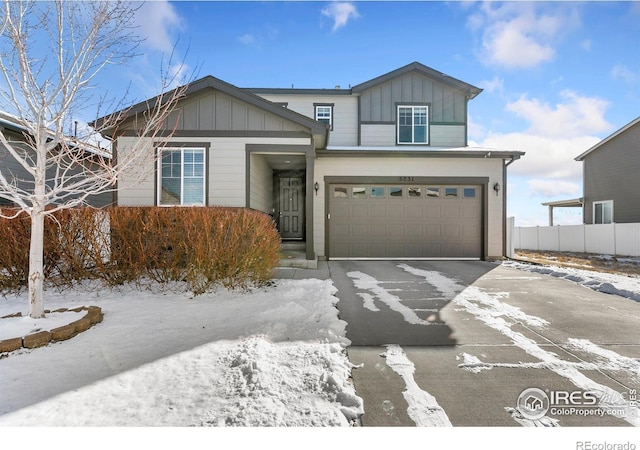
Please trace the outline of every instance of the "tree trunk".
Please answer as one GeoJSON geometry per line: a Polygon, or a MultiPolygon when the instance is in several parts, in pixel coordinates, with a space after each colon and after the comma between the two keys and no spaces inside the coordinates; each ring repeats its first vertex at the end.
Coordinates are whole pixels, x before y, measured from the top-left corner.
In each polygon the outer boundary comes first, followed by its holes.
{"type": "Polygon", "coordinates": [[[31,212],[31,226],[28,288],[29,286],[29,317],[36,319],[44,317],[43,289],[44,273],[44,227],[45,219],[44,208],[39,206],[34,206],[31,212]]]}

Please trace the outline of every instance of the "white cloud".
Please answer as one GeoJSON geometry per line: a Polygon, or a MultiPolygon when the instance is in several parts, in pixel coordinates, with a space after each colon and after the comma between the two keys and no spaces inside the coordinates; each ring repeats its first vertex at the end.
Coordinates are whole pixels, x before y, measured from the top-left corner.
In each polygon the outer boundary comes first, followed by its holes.
{"type": "Polygon", "coordinates": [[[515,150],[527,152],[522,158],[509,167],[510,174],[578,183],[582,177],[582,164],[573,159],[600,141],[600,138],[593,136],[580,136],[567,138],[547,137],[525,133],[518,133],[498,134],[494,133],[487,136],[479,145],[490,148],[515,150]]]}
{"type": "Polygon", "coordinates": [[[562,196],[565,197],[577,196],[581,191],[581,185],[577,183],[567,181],[557,180],[535,179],[530,179],[527,183],[531,192],[531,195],[545,197],[549,198],[562,196]]]}
{"type": "Polygon", "coordinates": [[[629,84],[634,84],[638,79],[638,74],[629,69],[626,65],[622,64],[618,64],[611,69],[611,75],[614,80],[622,80],[629,84]]]}
{"type": "Polygon", "coordinates": [[[584,40],[581,44],[581,47],[586,51],[591,51],[592,44],[591,40],[587,39],[588,40],[584,40]]]}
{"type": "Polygon", "coordinates": [[[179,16],[174,7],[168,0],[157,0],[155,1],[145,2],[139,9],[136,14],[136,22],[139,27],[139,33],[145,40],[145,45],[152,49],[167,53],[171,52],[174,46],[174,40],[172,37],[175,31],[179,31],[185,28],[183,19],[179,16]]]}
{"type": "Polygon", "coordinates": [[[555,56],[555,45],[563,33],[572,26],[576,19],[575,15],[555,8],[549,13],[538,12],[542,9],[534,2],[507,2],[494,7],[492,1],[482,4],[481,11],[470,16],[467,21],[467,26],[473,30],[483,30],[482,49],[479,56],[486,63],[511,68],[531,68],[552,60],[555,56]]]}
{"type": "Polygon", "coordinates": [[[559,94],[564,102],[552,106],[535,98],[530,99],[525,96],[507,105],[507,109],[516,115],[529,121],[531,125],[527,132],[533,135],[549,137],[567,138],[598,134],[612,129],[611,124],[605,120],[604,114],[609,102],[598,98],[582,96],[570,90],[564,90],[559,94]]]}
{"type": "Polygon", "coordinates": [[[360,17],[356,9],[355,4],[348,2],[336,2],[329,5],[321,10],[322,15],[330,18],[334,22],[332,30],[334,32],[340,28],[344,27],[350,20],[360,17]]]}
{"type": "Polygon", "coordinates": [[[256,37],[252,34],[246,33],[239,37],[238,39],[242,44],[249,45],[253,45],[256,41],[256,37]]]}
{"type": "Polygon", "coordinates": [[[479,87],[488,92],[492,92],[496,91],[500,93],[503,91],[503,86],[504,82],[503,79],[497,76],[493,76],[495,77],[491,80],[484,80],[479,83],[479,87]]]}

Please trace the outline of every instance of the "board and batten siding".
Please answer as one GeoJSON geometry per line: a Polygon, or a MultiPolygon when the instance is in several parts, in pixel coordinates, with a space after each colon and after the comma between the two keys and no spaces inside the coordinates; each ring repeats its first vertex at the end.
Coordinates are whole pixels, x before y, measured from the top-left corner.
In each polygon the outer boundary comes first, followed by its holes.
{"type": "Polygon", "coordinates": [[[502,185],[503,169],[503,160],[496,158],[443,158],[427,157],[393,158],[393,165],[387,157],[342,157],[338,158],[322,157],[316,160],[315,169],[315,179],[320,185],[317,196],[314,197],[314,251],[320,257],[325,257],[325,222],[326,216],[325,177],[371,176],[388,177],[489,177],[487,192],[487,239],[485,251],[488,258],[503,256],[503,188],[497,195],[490,187],[498,181],[502,185]]]}
{"type": "MultiPolygon", "coordinates": [[[[163,128],[167,130],[186,131],[248,131],[257,132],[261,131],[278,132],[309,132],[304,127],[286,119],[219,91],[212,89],[207,89],[180,102],[177,106],[169,115],[165,121],[163,128]]],[[[121,130],[130,130],[136,128],[135,120],[132,120],[122,126],[121,130]]]]}
{"type": "Polygon", "coordinates": [[[640,223],[640,192],[638,178],[640,171],[640,124],[637,124],[586,156],[583,163],[584,177],[584,195],[585,199],[584,216],[584,223],[593,224],[593,202],[613,200],[614,223],[640,223]]]}
{"type": "MultiPolygon", "coordinates": [[[[221,137],[204,138],[200,137],[175,137],[173,141],[183,143],[192,143],[196,146],[203,143],[209,144],[209,149],[207,153],[207,165],[208,171],[207,188],[208,206],[246,207],[246,144],[264,144],[281,145],[286,153],[286,145],[310,145],[310,138],[221,137]]],[[[157,163],[151,156],[121,175],[118,187],[118,206],[153,206],[156,202],[156,180],[155,175],[157,163]]],[[[118,152],[121,156],[126,153],[136,138],[130,137],[119,137],[118,142],[118,152]]],[[[266,208],[265,203],[268,199],[259,200],[256,209],[266,208]]],[[[263,176],[267,168],[263,167],[259,171],[263,176]]],[[[171,140],[163,146],[171,147],[171,140]]]]}
{"type": "Polygon", "coordinates": [[[288,109],[308,117],[315,119],[315,104],[333,104],[333,128],[330,133],[328,146],[353,146],[358,145],[358,111],[357,98],[354,96],[342,95],[331,95],[329,89],[327,94],[318,95],[296,94],[260,94],[260,96],[270,101],[277,103],[286,103],[288,109]]]}
{"type": "Polygon", "coordinates": [[[430,122],[439,123],[445,123],[466,124],[467,118],[467,100],[464,92],[456,90],[416,73],[409,73],[371,88],[361,93],[359,98],[360,106],[360,122],[391,123],[396,123],[396,105],[402,103],[426,103],[430,105],[430,122]]]}

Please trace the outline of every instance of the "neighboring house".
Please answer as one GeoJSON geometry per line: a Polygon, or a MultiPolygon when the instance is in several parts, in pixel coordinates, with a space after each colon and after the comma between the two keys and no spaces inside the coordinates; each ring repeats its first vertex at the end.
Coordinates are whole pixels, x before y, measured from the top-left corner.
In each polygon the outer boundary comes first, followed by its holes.
{"type": "MultiPolygon", "coordinates": [[[[0,173],[10,182],[14,183],[21,188],[28,192],[33,192],[34,181],[32,175],[27,172],[24,168],[9,152],[0,142],[0,173]]],[[[28,135],[25,129],[18,122],[16,118],[4,112],[0,112],[0,130],[8,141],[18,148],[22,148],[26,152],[31,151],[26,144],[28,135]]],[[[95,207],[104,207],[114,204],[114,192],[106,192],[101,194],[90,196],[87,200],[88,205],[95,207]]],[[[78,142],[72,138],[69,138],[80,151],[98,151],[99,149],[85,143],[78,142]]],[[[8,199],[0,196],[0,206],[12,206],[15,204],[8,199]]],[[[47,175],[48,185],[51,185],[54,173],[50,170],[47,175]]]]}
{"type": "MultiPolygon", "coordinates": [[[[209,75],[190,84],[172,116],[167,121],[166,130],[174,130],[168,143],[148,142],[157,148],[157,159],[142,164],[135,173],[121,174],[117,192],[117,204],[125,206],[213,205],[254,208],[274,216],[283,239],[304,241],[307,259],[350,258],[454,258],[491,259],[505,255],[506,167],[524,152],[467,147],[467,103],[482,90],[415,62],[382,76],[347,89],[241,89],[209,75]],[[140,173],[148,174],[140,184],[140,173]]],[[[118,154],[126,152],[136,138],[135,121],[147,107],[147,102],[134,106],[111,137],[118,154]]]]}
{"type": "Polygon", "coordinates": [[[585,224],[612,223],[640,223],[640,191],[638,187],[638,180],[640,172],[640,117],[638,117],[574,159],[583,162],[583,220],[585,224]]]}

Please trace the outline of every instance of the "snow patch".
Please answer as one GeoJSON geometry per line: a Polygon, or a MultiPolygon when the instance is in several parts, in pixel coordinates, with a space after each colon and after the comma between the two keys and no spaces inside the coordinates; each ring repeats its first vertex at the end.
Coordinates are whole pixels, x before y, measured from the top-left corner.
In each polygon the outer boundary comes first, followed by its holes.
{"type": "Polygon", "coordinates": [[[415,366],[407,357],[405,353],[399,345],[387,345],[387,351],[381,355],[386,358],[386,364],[404,380],[406,388],[403,395],[409,406],[407,411],[410,418],[420,427],[433,427],[452,426],[447,414],[437,402],[435,397],[420,388],[413,377],[415,370],[415,366]]]}
{"type": "Polygon", "coordinates": [[[505,411],[510,414],[513,419],[520,424],[525,427],[560,427],[558,420],[545,416],[538,419],[530,419],[525,417],[517,408],[505,407],[505,411]]]}
{"type": "Polygon", "coordinates": [[[574,268],[548,265],[539,265],[516,261],[504,261],[502,264],[506,266],[528,271],[556,277],[566,279],[599,292],[620,296],[640,302],[640,278],[636,277],[619,274],[614,274],[574,268]]]}
{"type": "Polygon", "coordinates": [[[636,381],[640,380],[640,360],[623,356],[613,351],[602,348],[588,340],[584,339],[569,338],[567,343],[568,347],[573,350],[581,351],[587,353],[597,356],[601,363],[597,365],[601,370],[622,371],[628,372],[636,381]]]}
{"type": "Polygon", "coordinates": [[[410,308],[403,304],[400,298],[392,294],[387,290],[381,286],[379,281],[372,277],[364,273],[357,271],[347,273],[347,276],[353,279],[354,287],[369,291],[392,310],[400,313],[406,322],[415,325],[434,325],[430,321],[419,318],[415,312],[410,308]]]}
{"type": "Polygon", "coordinates": [[[371,311],[375,312],[379,312],[381,310],[375,305],[374,298],[374,297],[368,293],[357,293],[357,295],[361,297],[363,300],[363,306],[371,311]]]}

